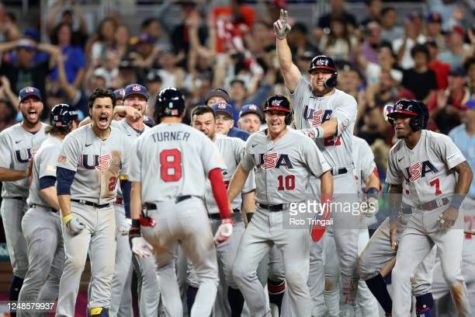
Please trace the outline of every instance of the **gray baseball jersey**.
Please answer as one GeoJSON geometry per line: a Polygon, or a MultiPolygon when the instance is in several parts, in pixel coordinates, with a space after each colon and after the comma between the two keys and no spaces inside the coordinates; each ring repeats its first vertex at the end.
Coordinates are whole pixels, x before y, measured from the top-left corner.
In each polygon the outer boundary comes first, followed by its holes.
{"type": "Polygon", "coordinates": [[[292,104],[294,108],[295,117],[295,121],[297,129],[305,129],[318,126],[332,118],[336,118],[338,123],[336,136],[323,139],[317,139],[316,143],[330,166],[334,168],[352,168],[352,142],[351,138],[356,118],[357,103],[354,97],[340,90],[336,89],[334,93],[330,95],[322,97],[317,97],[313,95],[310,85],[306,79],[302,77],[299,81],[295,90],[291,95],[292,104]]]}
{"type": "Polygon", "coordinates": [[[308,189],[310,178],[309,170],[314,176],[318,177],[330,168],[327,162],[321,152],[310,138],[294,130],[288,129],[287,133],[275,143],[268,138],[264,131],[258,132],[250,136],[247,142],[243,158],[241,162],[243,167],[249,171],[256,167],[255,173],[256,183],[256,198],[257,202],[265,204],[278,204],[304,201],[308,197],[309,193],[308,189]]]}
{"type": "Polygon", "coordinates": [[[27,202],[30,205],[34,204],[46,207],[50,207],[45,199],[40,194],[40,178],[48,176],[56,177],[56,166],[62,142],[60,139],[49,135],[39,148],[33,160],[32,181],[31,179],[30,191],[27,202]]]}
{"type": "MultiPolygon", "coordinates": [[[[111,126],[116,128],[120,131],[125,135],[128,136],[131,141],[131,146],[133,146],[133,142],[144,132],[150,129],[151,128],[146,125],[144,125],[144,129],[142,132],[138,131],[133,128],[127,123],[126,119],[123,119],[118,121],[114,120],[111,122],[111,126]]],[[[117,195],[118,197],[122,197],[122,191],[120,187],[121,186],[117,186],[117,195]]]]}
{"type": "Polygon", "coordinates": [[[362,191],[362,185],[367,178],[372,174],[373,174],[376,168],[376,165],[374,161],[374,155],[368,143],[363,139],[356,136],[352,136],[353,146],[353,161],[355,165],[354,174],[357,182],[358,192],[361,193],[362,191]]]}
{"type": "Polygon", "coordinates": [[[71,187],[71,196],[75,199],[88,201],[100,204],[112,203],[115,200],[116,194],[117,181],[120,175],[127,175],[128,159],[131,147],[129,138],[124,138],[122,134],[118,129],[111,127],[111,131],[109,136],[105,141],[98,138],[92,129],[92,125],[87,125],[70,133],[64,140],[58,160],[58,166],[76,172],[74,180],[71,187]]]}
{"type": "MultiPolygon", "coordinates": [[[[245,146],[245,142],[238,138],[225,136],[221,134],[216,134],[216,138],[215,143],[223,158],[226,168],[222,171],[224,183],[228,185],[241,159],[245,146]]],[[[208,180],[205,195],[205,203],[209,214],[215,214],[219,213],[214,196],[213,196],[210,182],[208,180]]],[[[252,170],[242,190],[242,193],[247,193],[255,189],[254,175],[252,170]]],[[[242,196],[238,194],[232,203],[232,209],[241,208],[242,200],[242,196]]]]}
{"type": "Polygon", "coordinates": [[[388,169],[386,179],[386,183],[397,185],[402,184],[403,190],[403,203],[416,208],[421,204],[432,200],[438,196],[449,196],[453,194],[456,182],[456,175],[449,170],[466,160],[461,152],[448,136],[427,130],[422,130],[420,139],[414,149],[409,149],[403,139],[396,143],[390,151],[388,169]]]}
{"type": "Polygon", "coordinates": [[[205,193],[207,176],[210,171],[216,168],[225,169],[223,160],[216,146],[206,135],[191,127],[181,123],[179,124],[161,124],[154,127],[143,134],[137,139],[132,156],[129,177],[130,181],[142,181],[142,202],[151,202],[166,201],[174,199],[178,196],[189,195],[203,197],[205,193]],[[157,178],[149,177],[157,174],[157,178]]]}
{"type": "MultiPolygon", "coordinates": [[[[29,132],[23,129],[20,122],[0,132],[0,167],[18,170],[24,170],[27,168],[29,159],[33,157],[42,142],[46,137],[44,129],[46,125],[43,124],[42,128],[38,132],[34,133],[29,132]]],[[[8,182],[3,182],[2,191],[2,198],[20,197],[27,198],[28,194],[28,179],[25,178],[20,180],[8,182]]]]}

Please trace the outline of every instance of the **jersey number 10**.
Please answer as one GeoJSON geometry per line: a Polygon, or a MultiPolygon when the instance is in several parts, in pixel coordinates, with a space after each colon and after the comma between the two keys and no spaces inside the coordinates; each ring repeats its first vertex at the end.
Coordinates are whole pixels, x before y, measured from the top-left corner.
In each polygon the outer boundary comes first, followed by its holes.
{"type": "Polygon", "coordinates": [[[278,189],[279,191],[288,190],[293,190],[295,187],[295,176],[293,175],[286,175],[288,176],[279,175],[278,178],[278,189]]]}
{"type": "Polygon", "coordinates": [[[161,179],[165,182],[175,182],[181,179],[182,175],[182,169],[181,162],[182,164],[181,156],[181,152],[177,149],[169,149],[167,150],[163,150],[160,154],[160,173],[161,179]]]}

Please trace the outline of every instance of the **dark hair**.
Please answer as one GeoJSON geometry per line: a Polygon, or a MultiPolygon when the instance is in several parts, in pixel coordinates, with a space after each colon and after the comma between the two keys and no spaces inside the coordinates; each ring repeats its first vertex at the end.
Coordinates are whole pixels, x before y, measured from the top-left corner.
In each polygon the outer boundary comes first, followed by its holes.
{"type": "Polygon", "coordinates": [[[109,22],[113,24],[114,28],[117,29],[118,25],[117,20],[111,17],[107,17],[103,19],[102,19],[99,24],[96,31],[98,41],[104,41],[104,38],[102,34],[102,29],[105,24],[109,22]]]}
{"type": "Polygon", "coordinates": [[[381,11],[381,15],[383,16],[390,12],[391,11],[396,11],[395,7],[389,6],[388,7],[384,7],[381,11]]]}
{"type": "Polygon", "coordinates": [[[245,84],[244,80],[237,78],[235,78],[230,81],[230,86],[231,86],[237,83],[241,85],[246,89],[247,88],[245,84]]]}
{"type": "Polygon", "coordinates": [[[213,109],[212,108],[205,105],[201,105],[194,107],[191,112],[191,118],[193,118],[195,116],[199,116],[207,113],[211,113],[213,116],[214,119],[215,117],[215,113],[213,109]]]}
{"type": "Polygon", "coordinates": [[[98,98],[111,98],[113,107],[115,107],[116,103],[116,99],[115,95],[113,91],[109,89],[102,89],[98,88],[89,96],[88,103],[89,108],[92,108],[93,105],[95,100],[98,98]]]}
{"type": "Polygon", "coordinates": [[[475,57],[471,57],[469,58],[465,61],[464,66],[463,66],[466,71],[468,71],[470,67],[470,66],[475,64],[475,57]]]}
{"type": "Polygon", "coordinates": [[[148,27],[148,26],[154,22],[160,23],[159,19],[158,19],[155,17],[149,17],[142,21],[141,26],[142,31],[143,29],[148,27]]]}
{"type": "Polygon", "coordinates": [[[70,40],[70,44],[72,44],[73,36],[73,31],[72,26],[70,23],[64,22],[62,22],[55,26],[50,35],[50,39],[52,44],[54,45],[58,45],[59,42],[58,37],[59,30],[64,26],[68,27],[71,33],[70,40]]]}
{"type": "Polygon", "coordinates": [[[416,44],[411,50],[411,57],[414,58],[415,54],[420,53],[421,53],[425,54],[427,59],[431,58],[430,57],[430,53],[426,45],[420,44],[416,44]]]}
{"type": "Polygon", "coordinates": [[[305,35],[309,34],[308,33],[308,29],[307,27],[304,23],[300,22],[297,22],[292,26],[292,30],[295,31],[299,32],[305,35]]]}

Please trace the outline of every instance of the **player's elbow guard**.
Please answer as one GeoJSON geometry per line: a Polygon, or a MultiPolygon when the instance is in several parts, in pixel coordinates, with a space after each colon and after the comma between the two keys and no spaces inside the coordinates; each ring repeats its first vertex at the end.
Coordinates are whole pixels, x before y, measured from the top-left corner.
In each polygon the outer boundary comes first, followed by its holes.
{"type": "Polygon", "coordinates": [[[72,183],[74,179],[75,172],[64,168],[58,167],[57,168],[56,177],[57,195],[70,195],[70,191],[72,183]]]}

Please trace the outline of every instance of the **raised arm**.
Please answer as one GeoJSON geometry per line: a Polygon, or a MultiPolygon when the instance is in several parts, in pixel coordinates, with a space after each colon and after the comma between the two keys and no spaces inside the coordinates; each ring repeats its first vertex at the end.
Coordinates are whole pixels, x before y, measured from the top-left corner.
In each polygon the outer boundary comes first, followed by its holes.
{"type": "Polygon", "coordinates": [[[274,33],[276,37],[276,47],[277,55],[282,75],[284,79],[286,87],[292,92],[294,92],[301,77],[301,74],[298,68],[292,61],[292,56],[291,51],[286,38],[291,28],[287,21],[288,15],[287,11],[282,9],[280,13],[280,17],[273,25],[274,29],[274,33]]]}

